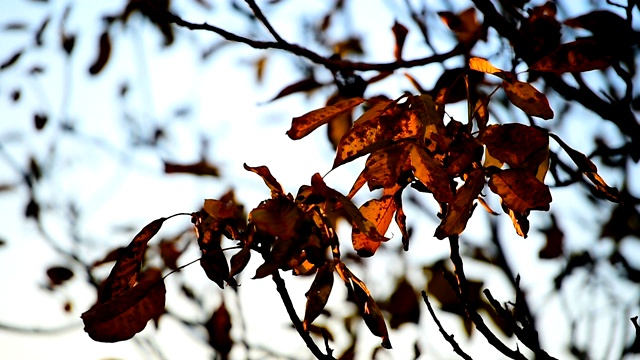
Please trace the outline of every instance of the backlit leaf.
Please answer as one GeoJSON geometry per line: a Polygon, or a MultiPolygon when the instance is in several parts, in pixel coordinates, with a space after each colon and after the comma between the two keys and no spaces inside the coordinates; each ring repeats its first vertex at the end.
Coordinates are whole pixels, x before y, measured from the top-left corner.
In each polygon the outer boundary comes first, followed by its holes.
{"type": "Polygon", "coordinates": [[[615,50],[621,51],[618,49],[612,49],[612,47],[606,45],[604,41],[600,41],[590,38],[583,38],[575,41],[560,45],[557,49],[539,60],[529,68],[530,70],[559,73],[570,72],[584,72],[594,70],[604,69],[610,66],[615,58],[615,50]]]}
{"type": "Polygon", "coordinates": [[[350,273],[350,281],[353,288],[355,297],[360,309],[362,317],[372,334],[381,338],[382,340],[381,345],[388,350],[392,348],[389,338],[387,327],[381,311],[364,283],[354,275],[350,273]]]}
{"type": "MultiPolygon", "coordinates": [[[[379,234],[385,234],[390,224],[396,209],[395,202],[392,195],[385,195],[378,199],[373,199],[369,200],[359,208],[364,217],[374,224],[379,234]]],[[[373,256],[381,243],[381,240],[370,239],[370,237],[354,228],[352,232],[352,241],[353,247],[359,256],[364,257],[368,257],[373,256]]]]}
{"type": "Polygon", "coordinates": [[[453,201],[447,204],[445,216],[441,223],[436,230],[434,236],[439,239],[443,239],[449,236],[460,234],[464,230],[469,219],[474,205],[473,203],[484,187],[484,172],[479,169],[474,169],[468,174],[463,186],[458,189],[454,197],[453,201]]]}
{"type": "Polygon", "coordinates": [[[108,277],[103,283],[101,293],[99,297],[99,303],[103,303],[118,296],[132,287],[136,282],[140,271],[143,258],[146,251],[148,242],[160,229],[166,218],[159,218],[146,225],[134,238],[130,244],[124,249],[118,253],[118,258],[108,277]]]}
{"type": "Polygon", "coordinates": [[[509,100],[516,106],[525,112],[527,115],[539,117],[543,119],[549,119],[553,118],[554,114],[545,95],[540,92],[531,85],[532,84],[515,80],[505,81],[502,82],[502,86],[509,100]]]}
{"type": "Polygon", "coordinates": [[[517,212],[524,212],[532,210],[541,210],[548,211],[552,198],[548,187],[537,179],[532,173],[519,169],[508,169],[504,170],[500,170],[491,175],[489,182],[490,189],[501,197],[505,205],[510,209],[517,212]]]}
{"type": "Polygon", "coordinates": [[[143,330],[149,320],[159,318],[165,308],[165,296],[166,290],[160,269],[151,268],[141,274],[139,282],[134,287],[103,303],[99,303],[81,315],[85,326],[84,329],[93,340],[101,342],[116,342],[130,339],[137,333],[143,330]]]}
{"type": "Polygon", "coordinates": [[[392,329],[398,329],[403,323],[411,323],[418,324],[420,316],[420,303],[412,285],[403,277],[398,283],[389,300],[389,304],[383,308],[391,314],[390,325],[392,329]]]}
{"type": "Polygon", "coordinates": [[[481,72],[498,76],[505,71],[504,70],[497,68],[487,60],[483,58],[475,57],[471,57],[469,60],[469,69],[481,72]]]}
{"type": "Polygon", "coordinates": [[[287,131],[287,135],[294,140],[300,139],[304,137],[320,126],[327,123],[342,114],[351,110],[356,106],[364,102],[364,99],[360,98],[350,98],[341,101],[333,105],[327,106],[323,108],[312,111],[299,117],[295,117],[292,122],[291,128],[287,131]]]}
{"type": "Polygon", "coordinates": [[[407,162],[409,154],[409,150],[413,145],[407,142],[402,143],[372,152],[366,162],[363,172],[363,176],[366,180],[370,190],[389,187],[393,186],[398,180],[402,172],[409,169],[407,162]]]}
{"type": "Polygon", "coordinates": [[[322,312],[327,302],[331,292],[334,280],[334,264],[330,261],[318,269],[314,280],[309,290],[305,295],[307,299],[303,324],[304,329],[308,331],[309,326],[322,312]]]}
{"type": "Polygon", "coordinates": [[[451,202],[454,196],[450,186],[450,179],[441,164],[440,164],[420,146],[416,145],[412,147],[410,154],[411,164],[415,170],[414,173],[418,180],[422,183],[433,193],[434,197],[438,202],[443,203],[451,202]]]}
{"type": "Polygon", "coordinates": [[[247,171],[253,172],[262,177],[265,183],[271,191],[271,195],[273,199],[277,196],[284,196],[284,191],[281,186],[277,181],[272,175],[269,170],[267,166],[250,167],[245,162],[244,167],[247,171]]]}
{"type": "Polygon", "coordinates": [[[486,167],[491,166],[498,166],[500,161],[505,163],[514,168],[523,166],[530,163],[536,166],[532,170],[537,168],[540,163],[546,158],[544,150],[548,149],[549,139],[548,133],[545,129],[516,123],[512,123],[501,125],[489,125],[481,135],[481,140],[486,146],[488,153],[485,157],[486,167]],[[492,161],[492,157],[498,160],[498,162],[492,161]]]}

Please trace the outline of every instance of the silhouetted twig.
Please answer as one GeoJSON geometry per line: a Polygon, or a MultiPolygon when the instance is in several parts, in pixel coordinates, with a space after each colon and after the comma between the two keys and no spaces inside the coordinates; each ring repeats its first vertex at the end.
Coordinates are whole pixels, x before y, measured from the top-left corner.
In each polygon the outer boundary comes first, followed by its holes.
{"type": "Polygon", "coordinates": [[[441,334],[442,334],[446,341],[450,343],[453,348],[454,352],[464,359],[471,360],[473,359],[461,349],[459,345],[455,340],[453,335],[450,335],[445,331],[435,313],[429,301],[425,290],[421,292],[423,300],[427,306],[430,313],[435,322],[438,327],[441,334]]]}

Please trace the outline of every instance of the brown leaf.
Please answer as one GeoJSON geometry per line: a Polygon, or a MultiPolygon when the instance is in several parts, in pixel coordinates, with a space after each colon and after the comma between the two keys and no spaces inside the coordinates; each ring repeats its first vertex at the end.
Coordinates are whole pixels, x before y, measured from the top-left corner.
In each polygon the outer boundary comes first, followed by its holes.
{"type": "Polygon", "coordinates": [[[149,320],[159,318],[165,309],[165,296],[166,290],[160,269],[151,268],[142,273],[138,284],[104,303],[99,303],[81,315],[85,326],[84,329],[93,340],[101,342],[116,342],[130,339],[137,333],[143,330],[149,320]]]}
{"type": "Polygon", "coordinates": [[[233,341],[231,338],[230,333],[232,326],[231,318],[223,300],[217,309],[212,314],[209,320],[204,325],[208,335],[208,341],[212,348],[216,350],[222,359],[227,359],[233,345],[233,341]]]}
{"type": "Polygon", "coordinates": [[[334,280],[333,272],[334,272],[334,263],[330,261],[318,269],[316,276],[309,290],[305,295],[307,299],[303,324],[305,330],[308,331],[310,325],[322,312],[327,302],[331,292],[334,280]]]}
{"type": "Polygon", "coordinates": [[[235,276],[244,270],[249,261],[251,257],[250,247],[243,247],[240,251],[233,255],[230,260],[230,266],[231,268],[229,273],[229,277],[235,276]]]}
{"type": "Polygon", "coordinates": [[[420,146],[414,145],[411,150],[410,153],[411,164],[414,169],[415,177],[433,193],[435,199],[441,203],[447,203],[452,201],[454,196],[450,186],[450,179],[441,164],[440,164],[420,146]]]}
{"type": "Polygon", "coordinates": [[[88,70],[91,75],[96,75],[103,70],[109,59],[111,54],[111,42],[108,31],[104,31],[101,36],[99,42],[99,49],[98,54],[96,58],[88,70]]]}
{"type": "Polygon", "coordinates": [[[391,314],[390,323],[391,329],[398,329],[403,323],[413,323],[418,324],[420,316],[420,303],[413,287],[404,276],[398,283],[389,300],[389,304],[383,307],[391,314]]]}
{"type": "Polygon", "coordinates": [[[228,282],[232,286],[236,286],[235,281],[229,275],[229,267],[224,254],[218,245],[218,248],[214,248],[207,250],[203,250],[200,260],[200,264],[208,278],[215,283],[222,289],[224,289],[224,281],[228,282]]]}
{"type": "Polygon", "coordinates": [[[160,229],[166,218],[163,217],[155,220],[147,225],[136,235],[128,246],[118,254],[118,258],[108,277],[103,283],[99,297],[99,303],[104,303],[118,296],[132,287],[136,282],[140,271],[143,258],[146,251],[148,242],[160,229]]]}
{"type": "Polygon", "coordinates": [[[591,31],[595,36],[607,38],[608,41],[633,41],[634,33],[633,29],[630,27],[630,23],[620,16],[612,12],[605,10],[595,10],[585,14],[564,21],[565,25],[573,27],[582,28],[591,31]]]}
{"type": "MultiPolygon", "coordinates": [[[[360,211],[366,219],[372,222],[376,227],[378,234],[385,234],[390,224],[396,209],[395,202],[392,195],[385,195],[378,199],[373,199],[369,200],[360,207],[360,211]]],[[[352,232],[352,241],[353,247],[359,256],[364,257],[368,257],[373,256],[381,243],[381,240],[372,239],[364,233],[361,232],[355,227],[352,232]]]]}
{"type": "Polygon", "coordinates": [[[405,216],[402,204],[402,189],[395,193],[394,198],[397,208],[395,217],[395,221],[399,228],[401,232],[402,236],[402,242],[404,251],[409,251],[409,234],[407,230],[406,221],[406,216],[405,216]]]}
{"type": "Polygon", "coordinates": [[[382,341],[381,345],[388,350],[392,348],[389,338],[387,327],[383,316],[377,304],[371,295],[370,292],[364,283],[349,271],[350,278],[349,279],[354,292],[355,297],[361,312],[363,320],[373,335],[380,337],[382,341]]]}
{"type": "Polygon", "coordinates": [[[489,125],[481,135],[481,140],[486,146],[488,154],[485,158],[485,167],[492,166],[502,167],[488,159],[494,158],[506,163],[513,168],[527,167],[527,165],[531,164],[533,172],[546,158],[544,151],[547,151],[549,144],[549,136],[547,130],[541,128],[515,123],[500,125],[489,125]]]}
{"type": "Polygon", "coordinates": [[[292,239],[297,237],[296,227],[299,221],[303,216],[302,212],[295,203],[288,199],[283,197],[279,197],[264,201],[257,207],[253,209],[249,215],[250,222],[255,225],[257,229],[270,235],[285,239],[292,239]]]}
{"type": "Polygon", "coordinates": [[[284,88],[272,99],[269,101],[271,102],[284,97],[295,93],[302,92],[308,93],[322,86],[322,84],[317,81],[314,76],[310,76],[289,85],[284,88]]]}
{"type": "Polygon", "coordinates": [[[211,164],[204,160],[200,160],[199,162],[190,164],[178,164],[166,161],[164,163],[164,172],[167,174],[188,174],[204,176],[219,176],[220,173],[217,167],[211,164]]]}
{"type": "Polygon", "coordinates": [[[449,236],[460,234],[464,230],[473,209],[473,201],[477,198],[484,186],[484,173],[481,169],[474,168],[467,176],[464,185],[458,189],[454,197],[453,202],[448,203],[445,216],[441,223],[436,230],[434,235],[439,239],[443,239],[449,236]]]}
{"type": "Polygon", "coordinates": [[[530,70],[545,72],[563,73],[566,72],[584,72],[594,70],[604,69],[610,66],[615,59],[616,55],[621,49],[616,49],[610,44],[606,45],[606,41],[592,38],[583,38],[575,41],[560,45],[557,49],[539,60],[530,67],[530,70]]]}
{"type": "Polygon", "coordinates": [[[250,167],[245,162],[244,167],[248,171],[254,172],[262,177],[265,183],[271,191],[271,195],[273,199],[278,196],[285,196],[284,191],[281,186],[278,182],[272,175],[269,170],[267,166],[250,167]]]}
{"type": "Polygon", "coordinates": [[[546,120],[553,118],[554,114],[545,95],[540,92],[528,83],[515,80],[503,80],[502,86],[509,100],[516,106],[525,112],[527,115],[539,117],[546,120]]]}
{"type": "Polygon", "coordinates": [[[481,39],[486,39],[486,30],[481,23],[478,22],[476,15],[476,11],[474,7],[471,7],[458,14],[454,14],[449,11],[437,12],[441,19],[454,33],[459,42],[469,46],[481,39]]]}
{"type": "Polygon", "coordinates": [[[293,118],[291,128],[287,131],[287,135],[294,140],[300,139],[304,137],[320,126],[327,123],[340,115],[350,111],[356,106],[364,102],[364,99],[358,97],[354,98],[351,98],[340,101],[333,105],[327,106],[323,108],[312,111],[302,116],[293,118]]]}
{"type": "Polygon", "coordinates": [[[387,188],[392,186],[398,182],[401,174],[411,168],[407,163],[410,151],[413,146],[411,142],[401,142],[401,143],[372,152],[366,162],[362,175],[368,184],[369,190],[374,190],[380,188],[387,188]]]}
{"type": "Polygon", "coordinates": [[[539,252],[539,258],[544,259],[552,259],[560,257],[564,254],[564,233],[558,226],[555,216],[551,213],[551,224],[547,227],[540,230],[546,237],[545,245],[539,252]]]}
{"type": "Polygon", "coordinates": [[[518,235],[524,237],[522,238],[527,238],[530,225],[528,219],[528,213],[526,212],[520,213],[522,212],[516,212],[508,208],[508,213],[512,221],[515,230],[518,235]]]}
{"type": "Polygon", "coordinates": [[[489,189],[500,196],[508,208],[517,212],[524,212],[532,210],[541,210],[548,211],[551,201],[551,193],[548,186],[542,183],[531,173],[520,169],[509,169],[505,170],[500,170],[492,174],[489,180],[489,189]]]}
{"type": "Polygon", "coordinates": [[[340,205],[344,215],[351,224],[354,227],[374,240],[386,241],[388,239],[379,233],[373,223],[364,217],[364,216],[351,200],[342,194],[326,185],[320,175],[316,172],[313,176],[311,181],[314,193],[322,196],[328,199],[335,199],[340,205]]]}
{"type": "Polygon", "coordinates": [[[396,60],[401,60],[402,56],[402,52],[407,35],[409,30],[403,25],[397,22],[397,19],[393,24],[392,30],[395,39],[394,56],[396,60]]]}

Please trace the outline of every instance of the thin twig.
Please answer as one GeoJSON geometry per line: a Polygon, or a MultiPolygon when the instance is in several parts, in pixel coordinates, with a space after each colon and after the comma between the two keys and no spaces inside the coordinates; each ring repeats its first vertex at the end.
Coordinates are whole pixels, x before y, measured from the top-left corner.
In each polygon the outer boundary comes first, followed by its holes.
{"type": "Polygon", "coordinates": [[[492,346],[509,358],[521,360],[526,360],[526,358],[518,349],[512,350],[497,337],[488,327],[481,316],[473,309],[469,306],[468,285],[464,271],[463,264],[459,250],[459,240],[458,236],[450,236],[449,240],[451,252],[450,257],[454,267],[454,272],[458,285],[458,290],[456,293],[462,303],[468,318],[473,322],[478,330],[487,340],[492,346]]]}
{"type": "Polygon", "coordinates": [[[473,359],[461,349],[458,343],[454,340],[454,336],[447,333],[442,326],[433,309],[429,301],[425,290],[421,292],[423,300],[427,306],[430,313],[433,319],[438,327],[441,334],[442,334],[446,341],[450,343],[453,348],[454,352],[464,359],[471,360],[473,359]]]}
{"type": "Polygon", "coordinates": [[[254,0],[245,0],[252,10],[255,16],[259,19],[276,41],[280,43],[287,44],[287,43],[275,30],[265,16],[254,0]]]}
{"type": "Polygon", "coordinates": [[[413,60],[399,60],[391,62],[379,63],[354,62],[350,61],[325,57],[304,47],[286,42],[260,41],[255,40],[232,33],[216,26],[205,23],[197,24],[189,22],[170,12],[165,11],[161,13],[168,21],[178,26],[187,28],[191,30],[200,30],[212,32],[217,34],[229,41],[243,43],[255,49],[276,49],[286,51],[297,56],[303,57],[330,70],[335,71],[341,70],[346,71],[392,71],[403,68],[408,68],[426,65],[433,63],[438,63],[458,55],[463,54],[463,46],[459,44],[451,50],[447,52],[413,60]]]}
{"type": "Polygon", "coordinates": [[[310,336],[310,334],[304,330],[303,324],[297,315],[290,297],[286,288],[285,283],[278,271],[277,271],[272,274],[272,279],[276,285],[276,288],[289,315],[291,321],[298,333],[314,356],[318,359],[335,360],[333,356],[324,354],[318,347],[310,336]]]}

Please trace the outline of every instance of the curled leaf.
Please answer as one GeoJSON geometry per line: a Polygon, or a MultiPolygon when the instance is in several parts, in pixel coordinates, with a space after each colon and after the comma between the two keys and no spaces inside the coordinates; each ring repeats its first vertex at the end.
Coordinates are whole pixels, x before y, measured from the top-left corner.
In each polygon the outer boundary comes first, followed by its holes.
{"type": "Polygon", "coordinates": [[[330,295],[332,289],[334,278],[333,274],[334,268],[334,264],[330,261],[318,269],[316,276],[309,290],[306,294],[307,300],[303,324],[305,330],[308,331],[310,324],[320,315],[326,304],[330,295]]]}
{"type": "MultiPolygon", "coordinates": [[[[373,199],[369,200],[360,207],[360,211],[366,219],[372,222],[376,227],[379,234],[384,234],[387,230],[390,224],[396,209],[395,202],[392,195],[385,195],[378,199],[373,199]]],[[[368,257],[374,255],[382,241],[373,239],[356,229],[352,230],[352,239],[353,247],[359,256],[364,257],[368,257]]]]}
{"type": "Polygon", "coordinates": [[[244,167],[247,171],[253,172],[262,177],[265,183],[271,191],[271,196],[273,197],[280,196],[284,196],[284,191],[282,187],[270,172],[267,166],[250,167],[245,162],[244,167]]]}

